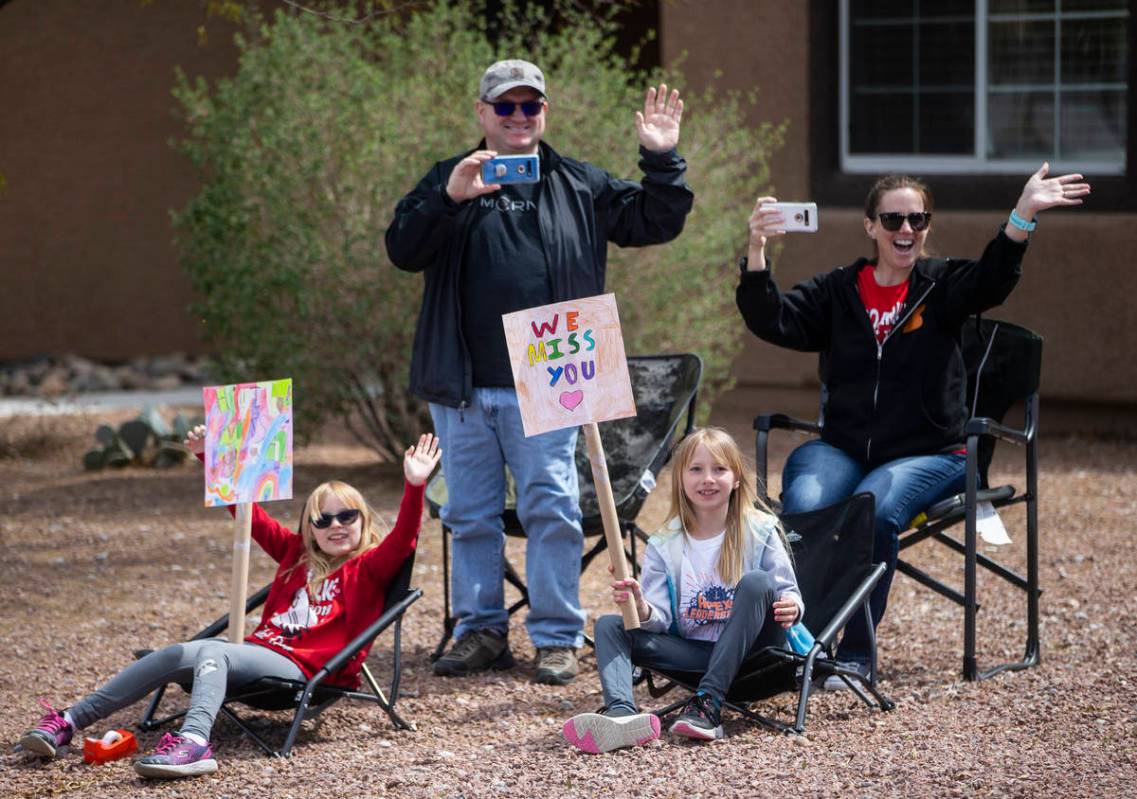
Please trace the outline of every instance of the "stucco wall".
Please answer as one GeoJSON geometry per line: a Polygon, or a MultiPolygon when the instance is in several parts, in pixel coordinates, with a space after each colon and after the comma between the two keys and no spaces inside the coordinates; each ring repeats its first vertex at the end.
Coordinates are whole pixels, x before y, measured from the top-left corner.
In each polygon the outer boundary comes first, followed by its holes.
{"type": "Polygon", "coordinates": [[[0,198],[0,360],[67,352],[107,359],[180,350],[191,352],[201,349],[194,323],[186,311],[190,290],[176,263],[168,211],[183,204],[196,187],[190,167],[167,143],[180,132],[171,94],[175,65],[214,80],[236,64],[230,34],[221,23],[209,23],[209,46],[200,46],[195,32],[204,19],[201,3],[159,2],[144,6],[136,0],[13,0],[0,7],[0,73],[4,89],[0,99],[0,169],[8,183],[0,198]]]}

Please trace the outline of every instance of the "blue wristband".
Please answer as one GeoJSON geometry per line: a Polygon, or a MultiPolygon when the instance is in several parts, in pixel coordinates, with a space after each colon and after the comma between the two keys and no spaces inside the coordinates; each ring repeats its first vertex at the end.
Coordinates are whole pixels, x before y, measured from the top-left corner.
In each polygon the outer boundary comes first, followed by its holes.
{"type": "Polygon", "coordinates": [[[1016,211],[1012,209],[1009,219],[1009,223],[1015,227],[1028,233],[1032,231],[1036,228],[1037,222],[1033,220],[1029,222],[1018,215],[1016,211]]]}

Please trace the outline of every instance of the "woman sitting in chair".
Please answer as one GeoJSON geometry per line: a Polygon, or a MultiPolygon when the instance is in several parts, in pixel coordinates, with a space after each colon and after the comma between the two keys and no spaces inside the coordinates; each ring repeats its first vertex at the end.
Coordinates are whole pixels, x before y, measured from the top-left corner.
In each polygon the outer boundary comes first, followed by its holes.
{"type": "MultiPolygon", "coordinates": [[[[284,528],[254,503],[251,537],[279,564],[258,627],[241,644],[210,638],[175,644],[150,653],[126,667],[102,687],[60,712],[41,699],[46,713],[19,741],[25,751],[52,759],[71,742],[74,733],[135,702],[168,682],[193,683],[189,707],[179,733],[165,733],[154,752],[133,764],[138,775],[154,778],[173,778],[202,775],[218,770],[208,738],[229,686],[240,686],[267,677],[301,682],[309,679],[381,613],[386,589],[416,545],[421,523],[424,484],[441,457],[437,439],[426,433],[404,453],[404,493],[396,523],[390,533],[382,537],[376,516],[356,488],[338,481],[320,484],[306,501],[298,534],[284,528]]],[[[363,648],[327,681],[337,685],[356,685],[368,648],[363,648]]],[[[185,446],[200,457],[204,449],[205,426],[198,426],[186,437],[185,446]]]]}
{"type": "MultiPolygon", "coordinates": [[[[821,436],[793,450],[783,469],[782,500],[785,513],[814,510],[860,492],[872,492],[876,503],[874,559],[889,566],[869,600],[874,628],[882,618],[898,554],[898,535],[918,511],[964,489],[966,462],[963,431],[967,418],[964,365],[960,348],[961,328],[967,317],[1002,304],[1020,279],[1022,258],[1036,214],[1048,208],[1080,204],[1091,189],[1077,173],[1049,179],[1046,163],[1027,181],[1009,219],[977,260],[930,258],[924,248],[930,229],[933,205],[928,187],[913,177],[890,175],[879,178],[868,193],[863,224],[875,255],[814,277],[782,293],[771,275],[765,251],[768,238],[784,235],[785,220],[770,197],[759,197],[749,221],[748,255],[740,260],[741,277],[735,300],[749,329],[764,341],[797,350],[819,352],[822,390],[821,436]]],[[[866,623],[859,613],[849,623],[838,648],[837,658],[869,677],[871,650],[866,623]]],[[[830,678],[825,687],[845,687],[840,678],[830,678]]]]}

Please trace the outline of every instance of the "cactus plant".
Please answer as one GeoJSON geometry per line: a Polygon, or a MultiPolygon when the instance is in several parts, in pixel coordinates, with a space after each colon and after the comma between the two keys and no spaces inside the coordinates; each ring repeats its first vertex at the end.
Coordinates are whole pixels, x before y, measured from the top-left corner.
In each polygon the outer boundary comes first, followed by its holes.
{"type": "Polygon", "coordinates": [[[99,425],[94,434],[99,446],[85,453],[81,461],[86,469],[95,470],[107,467],[121,467],[129,465],[151,466],[161,468],[177,465],[186,459],[190,453],[182,444],[184,437],[198,420],[190,420],[180,413],[176,414],[172,423],[168,423],[158,410],[152,406],[147,406],[136,419],[125,422],[116,430],[107,424],[99,425]]]}

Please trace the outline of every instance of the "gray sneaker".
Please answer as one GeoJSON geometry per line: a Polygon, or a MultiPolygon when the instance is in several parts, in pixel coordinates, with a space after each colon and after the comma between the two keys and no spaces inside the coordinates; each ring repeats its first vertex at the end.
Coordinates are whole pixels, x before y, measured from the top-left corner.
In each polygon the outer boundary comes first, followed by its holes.
{"type": "MultiPolygon", "coordinates": [[[[852,690],[846,680],[836,674],[832,674],[825,678],[821,685],[822,690],[829,691],[835,691],[852,690]]],[[[870,670],[868,664],[857,662],[859,661],[837,661],[835,665],[848,670],[854,671],[863,676],[866,680],[870,680],[870,670]]],[[[850,678],[854,683],[858,683],[854,678],[850,678]]]]}
{"type": "Polygon", "coordinates": [[[516,665],[505,637],[493,630],[483,629],[473,631],[463,636],[454,644],[450,650],[433,664],[433,674],[441,676],[468,676],[488,669],[503,670],[511,668],[516,665]]]}
{"type": "Polygon", "coordinates": [[[575,649],[568,647],[549,647],[537,649],[535,682],[542,684],[557,685],[565,685],[571,682],[576,676],[579,670],[577,657],[575,649]]]}

